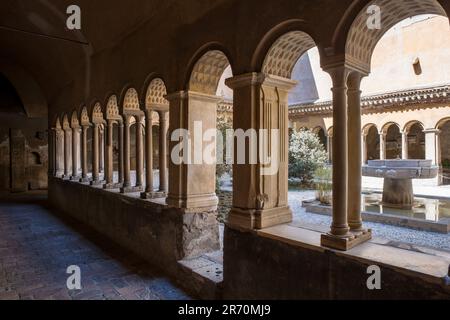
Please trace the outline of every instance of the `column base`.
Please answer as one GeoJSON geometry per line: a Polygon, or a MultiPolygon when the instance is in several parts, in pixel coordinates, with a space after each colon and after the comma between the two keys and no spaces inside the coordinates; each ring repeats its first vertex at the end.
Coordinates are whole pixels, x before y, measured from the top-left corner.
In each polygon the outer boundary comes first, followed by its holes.
{"type": "Polygon", "coordinates": [[[141,199],[155,199],[162,198],[166,197],[166,193],[165,192],[161,192],[157,191],[159,192],[142,192],[141,195],[141,199]]]}
{"type": "Polygon", "coordinates": [[[80,178],[79,182],[84,183],[90,183],[90,178],[86,177],[84,178],[80,178]]]}
{"type": "Polygon", "coordinates": [[[74,181],[79,182],[80,180],[80,176],[71,176],[70,179],[70,181],[74,181]]]}
{"type": "Polygon", "coordinates": [[[90,185],[93,186],[99,186],[104,184],[104,181],[98,180],[94,181],[96,180],[92,181],[90,181],[90,185]]]}
{"type": "Polygon", "coordinates": [[[359,245],[372,239],[372,231],[371,229],[365,230],[361,232],[354,233],[350,233],[351,237],[340,237],[329,234],[323,234],[321,237],[321,246],[342,251],[347,251],[359,245]]]}
{"type": "Polygon", "coordinates": [[[289,223],[293,221],[293,215],[290,207],[286,206],[287,207],[280,207],[269,209],[261,210],[257,210],[251,209],[245,210],[237,208],[232,208],[229,214],[227,221],[228,226],[234,229],[243,230],[247,230],[262,229],[282,224],[289,223]]]}
{"type": "Polygon", "coordinates": [[[119,189],[123,187],[123,184],[119,183],[106,183],[103,185],[103,189],[107,190],[114,189],[119,189]]]}
{"type": "Polygon", "coordinates": [[[124,194],[129,193],[135,193],[144,191],[142,186],[129,186],[127,187],[121,187],[120,189],[120,193],[124,194]]]}
{"type": "Polygon", "coordinates": [[[167,204],[176,208],[183,208],[187,209],[196,208],[217,207],[218,203],[218,198],[215,193],[210,194],[195,195],[181,196],[177,196],[169,194],[166,201],[167,204]]]}
{"type": "Polygon", "coordinates": [[[61,178],[64,180],[70,180],[70,175],[63,175],[61,178]]]}

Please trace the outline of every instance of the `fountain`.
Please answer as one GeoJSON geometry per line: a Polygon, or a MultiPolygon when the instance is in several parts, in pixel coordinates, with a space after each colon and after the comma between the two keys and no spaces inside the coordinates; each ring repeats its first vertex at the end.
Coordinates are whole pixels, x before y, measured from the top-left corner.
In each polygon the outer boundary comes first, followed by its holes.
{"type": "Polygon", "coordinates": [[[364,176],[384,178],[383,196],[382,200],[383,206],[406,210],[412,210],[414,203],[414,197],[412,179],[431,179],[437,177],[439,171],[439,167],[432,164],[432,160],[371,160],[362,168],[364,176]]]}

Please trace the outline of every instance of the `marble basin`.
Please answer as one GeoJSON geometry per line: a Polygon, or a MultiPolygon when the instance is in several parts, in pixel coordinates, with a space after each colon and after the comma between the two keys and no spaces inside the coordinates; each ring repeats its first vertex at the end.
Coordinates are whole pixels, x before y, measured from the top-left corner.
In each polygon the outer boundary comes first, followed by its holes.
{"type": "Polygon", "coordinates": [[[363,176],[384,178],[383,197],[383,205],[390,207],[409,210],[412,209],[414,202],[414,196],[412,182],[413,179],[431,179],[437,177],[439,171],[439,167],[432,164],[432,160],[414,160],[371,160],[362,168],[363,176]]]}

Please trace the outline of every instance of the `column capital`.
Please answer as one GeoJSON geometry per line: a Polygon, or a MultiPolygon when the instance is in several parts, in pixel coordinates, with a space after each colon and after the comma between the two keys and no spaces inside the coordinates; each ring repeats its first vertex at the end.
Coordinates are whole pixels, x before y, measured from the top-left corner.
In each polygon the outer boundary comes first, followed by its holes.
{"type": "Polygon", "coordinates": [[[427,129],[423,130],[423,133],[427,134],[428,133],[440,134],[441,130],[433,128],[429,128],[431,129],[427,129]]]}
{"type": "Polygon", "coordinates": [[[235,89],[248,86],[256,85],[260,85],[264,82],[265,78],[265,77],[264,73],[259,73],[253,72],[251,73],[243,74],[232,77],[225,80],[225,84],[231,89],[235,89]]]}

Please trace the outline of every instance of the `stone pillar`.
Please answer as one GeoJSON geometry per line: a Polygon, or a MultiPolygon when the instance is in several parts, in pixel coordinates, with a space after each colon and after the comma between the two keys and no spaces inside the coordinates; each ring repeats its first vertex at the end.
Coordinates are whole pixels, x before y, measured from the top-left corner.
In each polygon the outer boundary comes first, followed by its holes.
{"type": "Polygon", "coordinates": [[[64,148],[64,131],[61,129],[56,129],[55,132],[55,138],[56,136],[55,145],[56,148],[55,153],[55,175],[58,177],[63,177],[64,173],[64,158],[65,160],[64,153],[65,155],[64,148]]]}
{"type": "Polygon", "coordinates": [[[253,141],[247,142],[241,138],[235,147],[233,171],[233,207],[228,218],[227,225],[232,228],[245,230],[260,229],[292,221],[292,213],[287,202],[288,185],[288,92],[297,83],[289,79],[266,75],[262,73],[251,73],[233,77],[227,80],[225,84],[234,90],[234,111],[235,116],[233,125],[236,133],[240,131],[253,141]],[[245,163],[238,163],[239,153],[245,156],[245,163]],[[270,155],[271,159],[262,158],[263,154],[270,155]]]}
{"type": "Polygon", "coordinates": [[[121,193],[125,193],[131,187],[130,170],[130,117],[125,115],[124,118],[124,130],[123,155],[124,179],[123,186],[121,189],[121,193]]]}
{"type": "Polygon", "coordinates": [[[401,133],[402,135],[402,159],[408,159],[409,157],[408,152],[408,136],[409,132],[405,130],[401,133]]]}
{"type": "Polygon", "coordinates": [[[151,109],[145,109],[145,123],[146,123],[145,127],[146,131],[145,140],[146,162],[146,187],[144,195],[144,199],[147,194],[152,194],[154,191],[153,183],[154,185],[153,172],[153,120],[152,116],[153,110],[151,109]]]}
{"type": "Polygon", "coordinates": [[[105,130],[103,125],[101,126],[99,126],[99,171],[100,173],[104,173],[104,169],[105,149],[105,142],[104,144],[105,138],[105,130]]]}
{"type": "Polygon", "coordinates": [[[386,138],[387,134],[385,132],[381,132],[380,135],[380,160],[386,160],[386,138]]]}
{"type": "MultiPolygon", "coordinates": [[[[202,135],[207,129],[216,129],[216,120],[218,97],[195,92],[182,91],[168,95],[166,98],[170,103],[170,125],[171,131],[178,129],[183,130],[190,135],[190,142],[180,136],[172,137],[175,141],[171,141],[170,148],[175,155],[178,146],[182,145],[181,157],[176,157],[170,161],[169,170],[169,192],[166,200],[168,205],[178,208],[189,209],[210,207],[213,211],[217,209],[218,199],[215,193],[215,179],[216,167],[215,163],[205,163],[202,158],[203,148],[202,135]],[[195,136],[195,131],[199,132],[200,136],[195,136]]],[[[160,134],[164,135],[163,130],[160,134]]]]}
{"type": "Polygon", "coordinates": [[[73,128],[72,129],[72,173],[71,180],[75,181],[79,181],[80,177],[79,176],[79,166],[80,152],[79,148],[80,144],[80,131],[81,131],[79,127],[75,127],[73,128]]]}
{"type": "Polygon", "coordinates": [[[99,170],[99,124],[94,123],[93,126],[93,132],[92,139],[93,143],[92,156],[92,178],[91,185],[99,185],[100,183],[99,170]]]}
{"type": "Polygon", "coordinates": [[[439,165],[438,160],[437,152],[438,150],[437,141],[437,137],[440,131],[437,129],[427,129],[423,131],[425,134],[425,151],[426,157],[424,157],[428,160],[432,160],[433,165],[439,165]]]}
{"type": "Polygon", "coordinates": [[[71,134],[71,130],[70,128],[68,129],[64,129],[64,177],[65,179],[69,179],[71,173],[72,165],[72,158],[71,160],[72,152],[72,143],[71,134]]]}
{"type": "Polygon", "coordinates": [[[442,185],[443,183],[443,176],[442,157],[442,153],[440,140],[441,138],[441,131],[439,131],[436,135],[436,160],[437,164],[439,167],[438,181],[437,183],[438,185],[442,185]]]}
{"type": "Polygon", "coordinates": [[[118,163],[118,176],[119,184],[124,184],[124,152],[125,154],[124,145],[124,124],[121,120],[121,122],[119,122],[119,143],[118,150],[119,148],[118,163]]]}
{"type": "Polygon", "coordinates": [[[364,165],[368,163],[367,146],[367,133],[363,132],[361,136],[362,146],[361,151],[362,165],[364,165]]]}
{"type": "Polygon", "coordinates": [[[159,156],[160,178],[160,186],[159,191],[167,194],[168,188],[167,174],[168,170],[167,161],[167,150],[168,138],[167,140],[168,126],[167,119],[168,111],[159,111],[160,130],[159,139],[159,156]]]}
{"type": "Polygon", "coordinates": [[[81,156],[82,176],[80,180],[80,182],[89,182],[88,173],[88,167],[87,146],[87,137],[89,126],[87,125],[83,125],[82,127],[81,156]]]}
{"type": "Polygon", "coordinates": [[[114,121],[110,119],[107,120],[107,125],[104,136],[106,137],[106,141],[105,146],[106,144],[105,155],[106,155],[105,160],[105,178],[106,182],[104,186],[105,189],[109,189],[114,187],[113,174],[113,139],[114,121]]]}
{"type": "MultiPolygon", "coordinates": [[[[142,117],[140,116],[135,116],[136,122],[135,128],[136,130],[136,187],[138,188],[142,188],[143,186],[143,180],[144,162],[143,164],[144,158],[143,134],[142,117]]],[[[138,191],[143,191],[141,190],[135,190],[138,191]]]]}
{"type": "Polygon", "coordinates": [[[349,75],[348,82],[348,88],[347,92],[348,102],[348,121],[347,125],[348,131],[348,145],[350,146],[348,149],[348,192],[347,196],[348,206],[348,222],[350,227],[350,231],[358,233],[363,231],[362,225],[361,210],[362,180],[362,152],[365,148],[362,147],[363,143],[361,133],[362,129],[361,122],[361,94],[360,85],[363,76],[357,72],[353,72],[349,75]]]}

